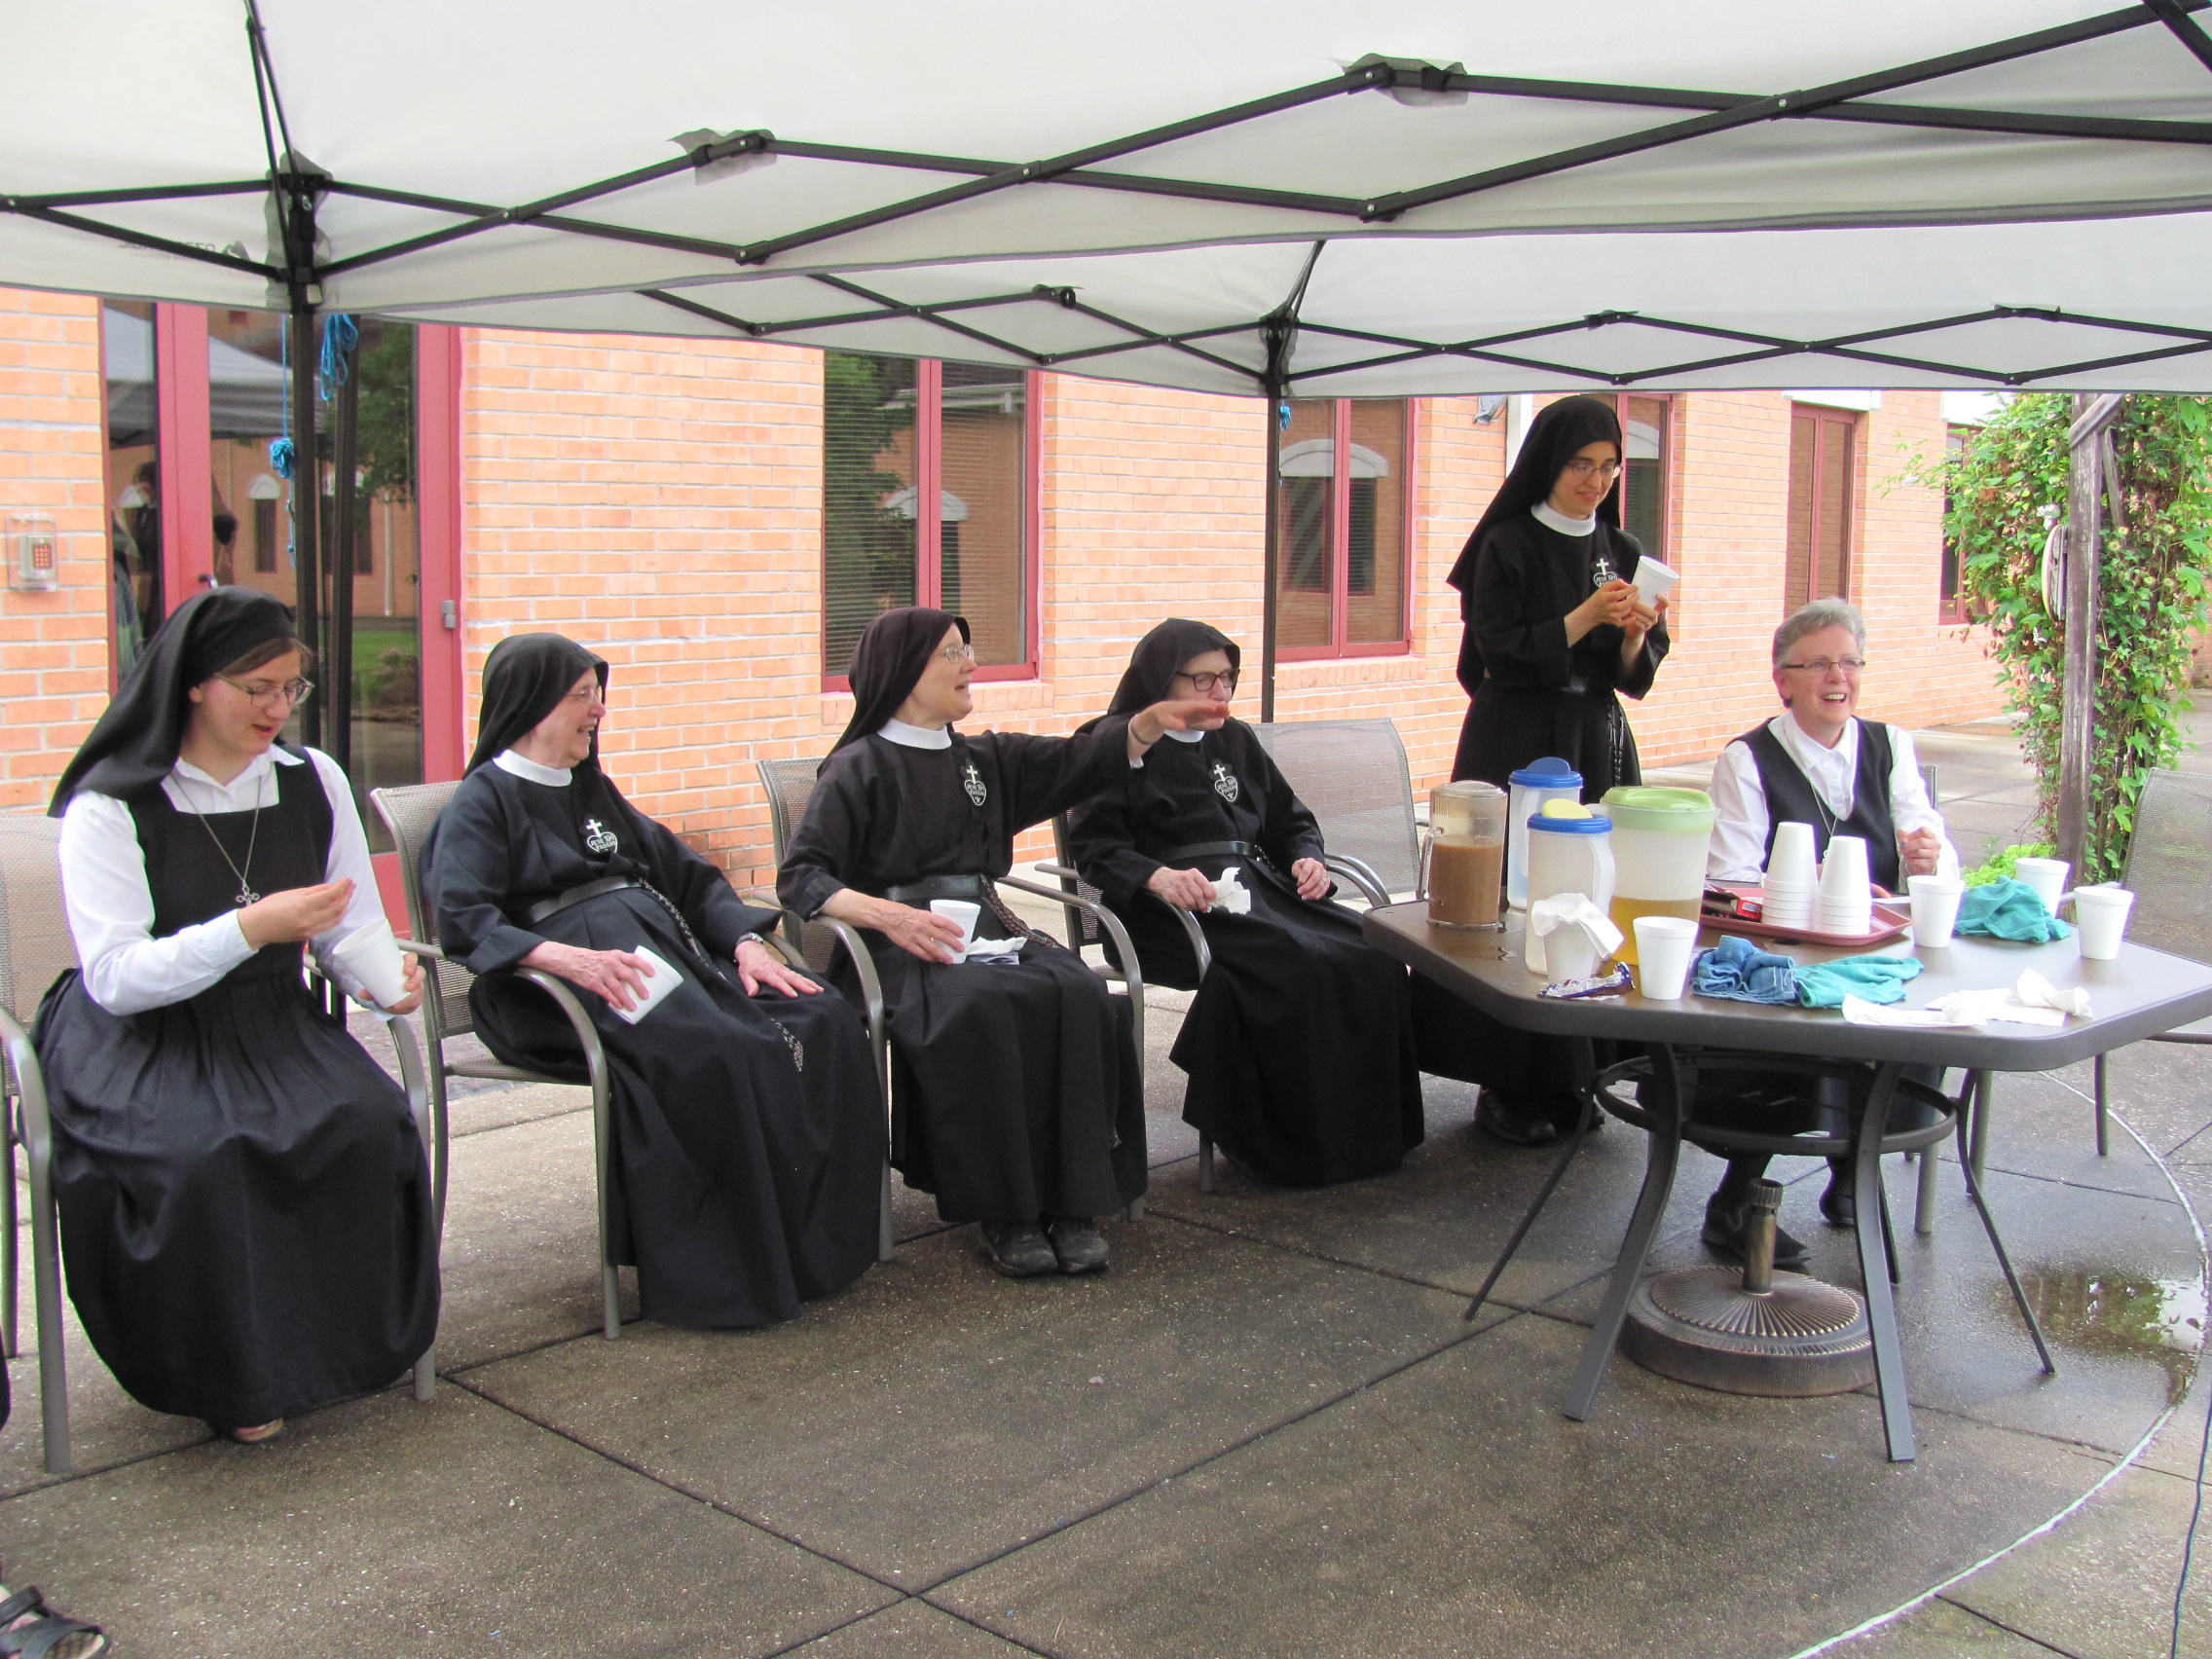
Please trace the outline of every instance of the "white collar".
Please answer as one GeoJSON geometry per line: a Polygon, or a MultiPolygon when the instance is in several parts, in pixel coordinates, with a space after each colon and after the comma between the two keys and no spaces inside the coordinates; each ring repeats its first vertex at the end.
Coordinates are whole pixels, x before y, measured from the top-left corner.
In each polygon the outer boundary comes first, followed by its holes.
{"type": "Polygon", "coordinates": [[[1201,741],[1205,734],[1203,730],[1180,730],[1170,729],[1163,734],[1170,739],[1188,744],[1196,744],[1201,741]]]}
{"type": "Polygon", "coordinates": [[[293,765],[302,763],[302,757],[285,752],[273,744],[271,748],[254,756],[228,784],[220,783],[209,774],[195,764],[180,758],[173,764],[172,773],[177,777],[222,790],[232,791],[257,780],[271,769],[273,762],[293,765]]]}
{"type": "Polygon", "coordinates": [[[942,726],[933,728],[914,725],[892,718],[876,733],[890,742],[912,749],[933,751],[949,749],[951,742],[949,728],[942,726]]]}
{"type": "Polygon", "coordinates": [[[1800,767],[1817,765],[1840,772],[1856,772],[1859,745],[1860,718],[1855,716],[1849,721],[1834,747],[1825,746],[1799,724],[1791,713],[1786,710],[1772,721],[1772,729],[1800,767]]]}
{"type": "Polygon", "coordinates": [[[1560,513],[1545,502],[1539,502],[1530,508],[1531,516],[1540,524],[1562,535],[1572,536],[1587,536],[1593,533],[1598,521],[1595,513],[1584,519],[1573,519],[1560,513]]]}
{"type": "Polygon", "coordinates": [[[510,748],[498,754],[493,762],[499,769],[524,780],[552,787],[567,787],[571,781],[572,769],[551,767],[523,756],[510,748]]]}

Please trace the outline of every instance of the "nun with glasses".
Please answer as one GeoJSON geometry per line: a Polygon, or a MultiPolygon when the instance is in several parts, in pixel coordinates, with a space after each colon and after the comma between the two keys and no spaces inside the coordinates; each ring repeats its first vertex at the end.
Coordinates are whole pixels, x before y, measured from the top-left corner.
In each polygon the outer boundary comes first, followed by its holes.
{"type": "MultiPolygon", "coordinates": [[[[360,994],[331,948],[384,913],[351,787],[334,760],[278,735],[311,687],[290,608],[264,593],[230,586],[193,595],[157,632],[55,790],[63,896],[80,964],[47,992],[35,1029],[55,1127],[54,1174],[69,1290],[90,1340],[124,1388],[152,1410],[203,1418],[219,1433],[244,1443],[270,1439],[289,1413],[391,1383],[432,1342],[440,1303],[425,1159],[403,1090],[312,996],[303,975],[303,949],[337,982],[360,994]]],[[[412,966],[398,1014],[420,1003],[421,971],[412,966]]]]}
{"type": "Polygon", "coordinates": [[[502,1062],[583,1080],[583,1061],[568,1020],[539,989],[498,969],[525,964],[581,988],[611,1071],[615,1142],[612,1231],[619,1259],[635,1263],[644,1316],[679,1326],[744,1327],[784,1320],[855,1280],[874,1258],[883,1141],[880,1102],[863,1022],[843,1001],[763,942],[780,913],[743,903],[719,868],[629,803],[601,766],[597,737],[607,709],[608,663],[558,634],[525,634],[501,640],[486,660],[478,739],[465,775],[424,846],[424,890],[445,952],[478,975],[469,997],[479,1035],[502,1062]]]}
{"type": "MultiPolygon", "coordinates": [[[[1531,423],[1506,480],[1475,528],[1448,579],[1460,592],[1464,631],[1457,675],[1470,699],[1452,776],[1508,787],[1511,774],[1543,756],[1561,756],[1582,777],[1584,800],[1595,801],[1614,786],[1641,781],[1637,749],[1619,699],[1646,695],[1669,647],[1665,598],[1646,608],[1632,582],[1643,551],[1619,523],[1622,428],[1611,402],[1580,394],[1550,403],[1531,423]]],[[[1485,1084],[1476,1122],[1510,1145],[1539,1145],[1571,1129],[1580,1117],[1587,1072],[1577,1044],[1528,1036],[1475,1018],[1424,979],[1417,984],[1429,1068],[1485,1084]],[[1448,1058],[1455,1030],[1460,1053],[1448,1058]]]]}
{"type": "Polygon", "coordinates": [[[1140,1198],[1148,1183],[1140,1066],[1126,1007],[1076,954],[1029,928],[998,903],[994,879],[1011,871],[1014,835],[1121,782],[1168,731],[1221,720],[1211,701],[1188,697],[1103,719],[1077,739],[954,729],[971,712],[976,660],[967,620],[934,608],[904,608],[876,616],[857,643],[850,672],[856,711],[821,771],[778,875],[783,902],[806,918],[825,914],[864,930],[888,1002],[894,1079],[894,1162],[911,1187],[934,1194],[946,1223],[978,1222],[991,1264],[1007,1276],[1092,1272],[1107,1266],[1108,1249],[1094,1219],[1140,1198]],[[939,900],[980,905],[976,936],[1007,942],[993,960],[962,960],[963,926],[930,907],[939,900]]]}
{"type": "Polygon", "coordinates": [[[1204,622],[1174,617],[1153,629],[1137,645],[1108,712],[1123,717],[1168,696],[1198,696],[1217,704],[1224,719],[1216,729],[1175,732],[1119,784],[1075,810],[1068,848],[1081,872],[1125,923],[1148,982],[1198,990],[1171,1055],[1188,1076],[1183,1117],[1250,1173],[1282,1185],[1321,1186],[1388,1172],[1423,1138],[1422,1108],[1406,970],[1365,942],[1356,917],[1333,903],[1319,827],[1247,724],[1227,716],[1241,661],[1237,644],[1204,622]],[[1250,894],[1249,910],[1234,914],[1218,905],[1215,882],[1232,866],[1250,894]],[[1177,909],[1196,915],[1212,958],[1203,977],[1177,909]]]}

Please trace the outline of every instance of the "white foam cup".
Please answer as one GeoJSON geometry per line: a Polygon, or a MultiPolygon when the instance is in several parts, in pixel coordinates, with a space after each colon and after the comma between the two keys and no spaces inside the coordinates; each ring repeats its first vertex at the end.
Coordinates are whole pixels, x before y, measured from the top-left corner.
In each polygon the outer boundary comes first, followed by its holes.
{"type": "Polygon", "coordinates": [[[1544,938],[1549,982],[1556,983],[1594,977],[1598,963],[1597,945],[1583,926],[1567,925],[1556,929],[1544,938]]]}
{"type": "Polygon", "coordinates": [[[407,993],[404,961],[387,919],[381,916],[352,932],[332,949],[332,958],[345,968],[378,1005],[388,1009],[403,1001],[407,993]]]}
{"type": "Polygon", "coordinates": [[[1769,895],[1777,891],[1811,893],[1818,879],[1812,826],[1803,822],[1784,821],[1775,826],[1775,833],[1766,867],[1765,886],[1769,895]]]}
{"type": "Polygon", "coordinates": [[[2015,875],[2035,892],[2047,909],[2055,913],[2065,887],[2070,868],[2069,862],[2057,859],[2023,857],[2015,862],[2015,875]]]}
{"type": "Polygon", "coordinates": [[[1964,890],[1963,882],[1957,878],[1931,874],[1912,874],[1906,879],[1911,903],[1913,936],[1916,946],[1935,949],[1951,943],[1964,890]]]}
{"type": "Polygon", "coordinates": [[[1666,597],[1679,580],[1678,572],[1661,562],[1646,555],[1639,558],[1633,582],[1643,605],[1654,608],[1660,599],[1666,597]]]}
{"type": "Polygon", "coordinates": [[[933,900],[930,904],[931,911],[955,921],[961,926],[963,935],[959,954],[953,961],[964,962],[969,947],[973,941],[981,907],[977,902],[950,900],[933,900]]]}
{"type": "Polygon", "coordinates": [[[1701,924],[1686,918],[1658,915],[1638,916],[1633,922],[1638,955],[1637,970],[1640,992],[1645,1000],[1678,1000],[1683,994],[1701,924]]]}
{"type": "Polygon", "coordinates": [[[1830,838],[1825,858],[1822,861],[1818,892],[1823,900],[1840,905],[1870,905],[1871,898],[1866,842],[1861,836],[1835,835],[1830,838]]]}
{"type": "Polygon", "coordinates": [[[2117,957],[2128,921],[2134,897],[2131,891],[2115,886],[2095,886],[2077,889],[2073,894],[2082,958],[2092,960],[2111,960],[2117,957]]]}

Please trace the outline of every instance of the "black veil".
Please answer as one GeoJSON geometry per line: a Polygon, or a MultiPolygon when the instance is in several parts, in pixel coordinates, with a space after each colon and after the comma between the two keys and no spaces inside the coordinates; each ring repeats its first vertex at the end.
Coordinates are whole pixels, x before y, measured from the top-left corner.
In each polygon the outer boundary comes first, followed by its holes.
{"type": "Polygon", "coordinates": [[[963,640],[973,640],[967,619],[930,608],[910,607],[889,610],[871,619],[855,645],[849,679],[855,699],[855,712],[831,752],[878,731],[894,715],[918,682],[947,630],[957,625],[963,640]]]}
{"type": "MultiPolygon", "coordinates": [[[[486,660],[482,684],[478,737],[465,771],[473,772],[512,746],[547,717],[586,670],[595,671],[602,693],[608,684],[608,667],[606,661],[565,637],[550,632],[509,636],[497,644],[486,660]]],[[[598,749],[596,733],[588,765],[597,766],[598,749]]]]}
{"type": "MultiPolygon", "coordinates": [[[[1508,476],[1474,529],[1447,579],[1464,593],[1471,579],[1478,550],[1492,530],[1528,512],[1548,498],[1562,471],[1580,449],[1593,442],[1608,441],[1624,456],[1622,427],[1611,402],[1590,395],[1573,395],[1544,407],[1531,424],[1508,476]]],[[[1618,480],[1598,505],[1598,517],[1609,524],[1618,527],[1620,492],[1618,480]]]]}

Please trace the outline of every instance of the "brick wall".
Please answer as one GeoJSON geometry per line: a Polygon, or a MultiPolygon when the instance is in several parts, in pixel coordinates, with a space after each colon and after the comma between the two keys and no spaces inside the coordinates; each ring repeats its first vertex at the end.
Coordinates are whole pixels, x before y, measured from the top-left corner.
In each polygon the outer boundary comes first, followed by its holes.
{"type": "MultiPolygon", "coordinates": [[[[42,806],[61,769],[107,700],[109,635],[102,475],[102,386],[97,301],[0,288],[0,519],[28,514],[50,516],[61,538],[60,587],[45,594],[0,589],[0,693],[8,713],[0,727],[0,810],[42,806]]],[[[11,538],[5,550],[11,569],[18,551],[11,538]]]]}

